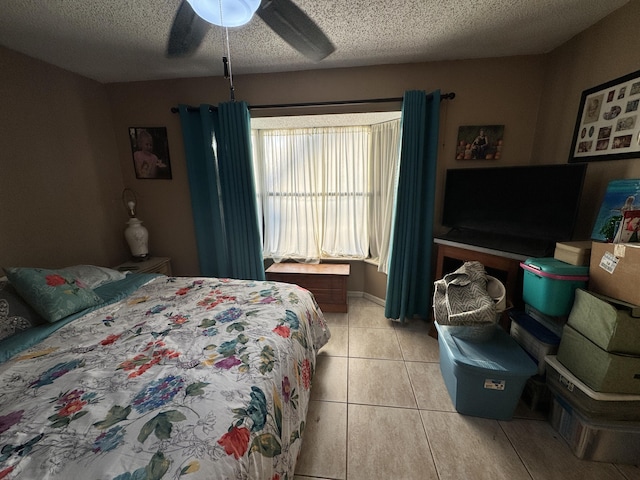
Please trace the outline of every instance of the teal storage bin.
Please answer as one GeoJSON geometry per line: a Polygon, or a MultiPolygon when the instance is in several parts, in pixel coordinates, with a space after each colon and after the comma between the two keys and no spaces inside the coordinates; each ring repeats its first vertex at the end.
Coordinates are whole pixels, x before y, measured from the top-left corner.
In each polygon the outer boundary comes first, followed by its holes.
{"type": "Polygon", "coordinates": [[[450,397],[457,411],[462,414],[500,420],[511,420],[528,379],[538,372],[537,365],[512,337],[500,327],[496,326],[494,335],[486,341],[476,342],[455,337],[447,327],[435,323],[438,334],[440,365],[441,372],[450,397]]]}
{"type": "Polygon", "coordinates": [[[589,278],[589,266],[578,266],[566,263],[554,258],[530,258],[519,265],[524,269],[523,288],[523,301],[544,314],[551,316],[565,316],[570,313],[573,303],[576,289],[581,288],[585,289],[589,278]]]}

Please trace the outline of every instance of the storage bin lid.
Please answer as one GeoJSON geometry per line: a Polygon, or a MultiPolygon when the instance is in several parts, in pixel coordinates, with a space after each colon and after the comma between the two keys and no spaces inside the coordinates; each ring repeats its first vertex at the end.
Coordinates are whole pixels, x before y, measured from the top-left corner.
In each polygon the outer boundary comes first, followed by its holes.
{"type": "Polygon", "coordinates": [[[509,311],[508,314],[510,319],[518,324],[528,332],[533,335],[536,339],[545,344],[555,346],[559,345],[560,341],[560,337],[543,325],[541,323],[524,312],[516,311],[509,311]]]}
{"type": "Polygon", "coordinates": [[[571,280],[588,280],[589,266],[573,265],[554,258],[529,258],[521,265],[525,270],[537,272],[542,276],[555,278],[564,277],[585,277],[583,278],[576,278],[571,280]]]}
{"type": "Polygon", "coordinates": [[[565,367],[560,362],[555,355],[546,355],[545,360],[546,364],[551,367],[560,378],[559,382],[565,384],[567,390],[572,390],[576,388],[593,400],[605,402],[635,402],[640,403],[640,395],[597,392],[590,388],[574,375],[565,367]]]}
{"type": "Polygon", "coordinates": [[[440,325],[436,322],[435,324],[438,332],[441,348],[446,348],[448,354],[451,359],[458,367],[471,369],[476,373],[482,373],[490,378],[498,375],[502,377],[530,377],[537,373],[538,369],[537,365],[514,339],[501,328],[497,326],[495,333],[489,340],[481,342],[475,342],[456,337],[447,330],[447,326],[440,325]]]}

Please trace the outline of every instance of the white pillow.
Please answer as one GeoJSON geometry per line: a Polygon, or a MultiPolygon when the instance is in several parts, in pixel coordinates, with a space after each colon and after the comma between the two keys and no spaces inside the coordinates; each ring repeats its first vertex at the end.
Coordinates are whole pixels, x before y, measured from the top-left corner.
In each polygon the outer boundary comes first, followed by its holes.
{"type": "Polygon", "coordinates": [[[126,274],[109,268],[90,265],[77,265],[58,269],[65,272],[66,272],[82,282],[90,288],[94,289],[104,284],[123,279],[126,277],[126,274]]]}

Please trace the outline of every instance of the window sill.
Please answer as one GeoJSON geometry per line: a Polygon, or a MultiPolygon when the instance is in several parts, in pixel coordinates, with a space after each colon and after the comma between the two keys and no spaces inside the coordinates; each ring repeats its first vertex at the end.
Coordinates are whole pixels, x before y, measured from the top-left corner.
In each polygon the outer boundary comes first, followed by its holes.
{"type": "MultiPolygon", "coordinates": [[[[372,265],[379,266],[379,258],[352,258],[346,257],[338,258],[332,257],[330,258],[323,258],[319,261],[314,263],[327,263],[350,262],[356,262],[360,261],[372,265]]],[[[301,259],[291,258],[281,260],[285,262],[288,261],[302,261],[301,259]]],[[[275,262],[272,257],[264,257],[264,260],[267,260],[275,262]]]]}

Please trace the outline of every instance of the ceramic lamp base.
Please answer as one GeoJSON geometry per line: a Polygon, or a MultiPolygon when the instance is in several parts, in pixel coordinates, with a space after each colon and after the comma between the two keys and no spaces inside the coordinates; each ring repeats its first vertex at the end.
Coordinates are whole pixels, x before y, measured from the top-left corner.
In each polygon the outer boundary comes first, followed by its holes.
{"type": "Polygon", "coordinates": [[[149,256],[148,245],[148,232],[139,219],[134,217],[129,219],[124,234],[130,248],[131,252],[133,258],[143,260],[149,256]]]}

